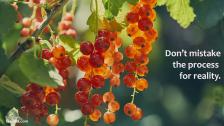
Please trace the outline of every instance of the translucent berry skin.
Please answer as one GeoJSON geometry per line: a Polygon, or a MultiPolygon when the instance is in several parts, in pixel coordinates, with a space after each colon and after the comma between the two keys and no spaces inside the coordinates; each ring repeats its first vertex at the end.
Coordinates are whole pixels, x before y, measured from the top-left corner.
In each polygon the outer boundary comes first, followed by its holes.
{"type": "Polygon", "coordinates": [[[91,101],[89,102],[94,106],[92,107],[97,107],[101,105],[103,101],[103,97],[99,94],[95,94],[91,97],[91,101]]]}
{"type": "Polygon", "coordinates": [[[112,101],[114,101],[115,97],[113,93],[111,92],[107,92],[105,93],[104,93],[103,97],[103,101],[104,103],[108,103],[112,101]]]}
{"type": "Polygon", "coordinates": [[[77,62],[77,66],[81,71],[86,72],[90,72],[92,68],[91,68],[89,60],[89,57],[85,56],[82,56],[78,58],[77,62]]]}
{"type": "Polygon", "coordinates": [[[110,103],[109,101],[108,108],[110,111],[111,112],[117,112],[120,108],[120,104],[116,101],[111,101],[110,103]]]}
{"type": "Polygon", "coordinates": [[[32,22],[31,18],[26,18],[28,17],[24,18],[23,17],[22,23],[23,27],[30,27],[32,23],[32,22]]]}
{"type": "Polygon", "coordinates": [[[101,118],[102,114],[100,110],[98,109],[94,109],[94,112],[93,113],[89,115],[90,120],[94,122],[100,121],[98,120],[101,118]]]}
{"type": "Polygon", "coordinates": [[[131,103],[126,103],[128,104],[125,104],[124,108],[124,112],[127,116],[131,116],[130,117],[134,115],[137,110],[137,108],[135,104],[131,103]]]}
{"type": "Polygon", "coordinates": [[[91,78],[92,87],[95,88],[100,88],[104,87],[105,83],[105,81],[104,77],[100,76],[101,75],[96,75],[91,78]]]}
{"type": "Polygon", "coordinates": [[[66,55],[61,59],[62,61],[62,65],[64,69],[72,65],[72,59],[67,55],[66,55]]]}
{"type": "Polygon", "coordinates": [[[116,87],[120,86],[120,78],[117,76],[113,76],[110,80],[110,85],[114,87],[116,87]]]}
{"type": "Polygon", "coordinates": [[[26,90],[27,92],[31,91],[38,92],[42,92],[43,90],[43,88],[36,84],[32,83],[31,83],[26,86],[26,90]]]}
{"type": "Polygon", "coordinates": [[[70,21],[72,22],[74,19],[74,17],[72,13],[66,13],[64,17],[63,16],[63,20],[70,21]]]}
{"type": "Polygon", "coordinates": [[[110,42],[108,38],[104,37],[100,37],[96,39],[94,46],[97,51],[102,53],[103,52],[107,51],[110,46],[110,42]]]}
{"type": "Polygon", "coordinates": [[[90,57],[89,62],[91,66],[97,68],[95,67],[99,67],[103,65],[104,63],[104,58],[101,53],[97,52],[94,52],[94,53],[90,55],[90,57]]]}
{"type": "Polygon", "coordinates": [[[125,52],[126,56],[131,59],[133,59],[135,56],[137,52],[136,48],[132,45],[128,45],[130,46],[126,47],[125,52]]]}
{"type": "Polygon", "coordinates": [[[139,91],[143,91],[148,88],[148,84],[149,85],[146,79],[142,78],[140,79],[138,79],[135,83],[136,89],[139,91]]]}
{"type": "Polygon", "coordinates": [[[135,72],[137,68],[137,64],[136,63],[132,61],[128,61],[125,65],[125,70],[132,73],[133,72],[135,72]]]}
{"type": "Polygon", "coordinates": [[[107,124],[111,124],[115,122],[116,118],[116,117],[115,113],[111,112],[108,112],[104,113],[104,114],[103,118],[105,123],[107,124]]]}
{"type": "Polygon", "coordinates": [[[109,31],[105,29],[102,29],[98,31],[98,36],[96,37],[104,37],[108,38],[110,36],[110,32],[109,31]]]}
{"type": "Polygon", "coordinates": [[[54,57],[59,59],[60,58],[64,57],[65,55],[65,48],[64,47],[60,45],[56,45],[55,47],[54,45],[52,52],[54,57]]]}
{"type": "Polygon", "coordinates": [[[149,73],[147,72],[149,71],[147,66],[145,65],[140,65],[139,67],[138,65],[136,72],[139,76],[143,76],[149,73]]]}
{"type": "Polygon", "coordinates": [[[20,32],[21,37],[27,37],[31,34],[31,30],[28,28],[23,28],[20,32]]]}
{"type": "Polygon", "coordinates": [[[138,108],[137,108],[136,112],[131,116],[132,120],[136,120],[135,121],[139,120],[143,117],[143,113],[142,109],[138,108]]]}
{"type": "Polygon", "coordinates": [[[90,42],[82,42],[80,45],[80,52],[81,50],[82,54],[86,55],[89,55],[93,53],[94,47],[92,43],[90,42]]]}
{"type": "Polygon", "coordinates": [[[42,52],[42,58],[48,60],[52,57],[53,57],[52,51],[51,53],[50,50],[46,49],[43,49],[42,52]]]}
{"type": "Polygon", "coordinates": [[[128,74],[124,76],[123,81],[126,86],[130,88],[136,87],[135,86],[136,77],[132,74],[128,74]]]}
{"type": "Polygon", "coordinates": [[[113,56],[114,62],[117,63],[121,62],[123,59],[123,54],[120,52],[115,52],[113,56]]]}
{"type": "Polygon", "coordinates": [[[138,28],[143,31],[147,31],[151,29],[153,25],[153,23],[147,18],[143,18],[139,20],[138,24],[138,28]]]}
{"type": "Polygon", "coordinates": [[[134,60],[137,64],[146,65],[149,63],[149,59],[147,55],[145,54],[139,53],[135,55],[134,60]]]}
{"type": "Polygon", "coordinates": [[[84,115],[89,115],[93,113],[94,111],[94,107],[89,103],[87,103],[83,105],[82,104],[81,111],[84,115]]]}
{"type": "Polygon", "coordinates": [[[115,74],[119,74],[123,72],[124,70],[124,66],[125,68],[124,64],[120,63],[116,63],[118,64],[114,64],[112,68],[112,72],[115,74]]]}
{"type": "Polygon", "coordinates": [[[145,4],[144,5],[140,7],[139,11],[139,15],[143,18],[148,18],[146,17],[150,16],[150,11],[151,9],[149,5],[145,4]]]}
{"type": "Polygon", "coordinates": [[[79,91],[75,93],[74,98],[76,102],[80,105],[82,105],[88,103],[88,93],[83,91],[79,91]]]}
{"type": "Polygon", "coordinates": [[[138,22],[139,18],[139,15],[136,13],[131,12],[127,14],[126,19],[128,23],[134,23],[138,22]]]}
{"type": "Polygon", "coordinates": [[[69,73],[67,69],[62,69],[64,70],[60,70],[59,73],[62,77],[63,79],[67,79],[69,75],[69,73]]]}
{"type": "Polygon", "coordinates": [[[128,36],[132,37],[133,36],[134,36],[139,30],[138,26],[134,24],[132,24],[128,26],[127,29],[128,36]]]}
{"type": "Polygon", "coordinates": [[[136,39],[135,37],[133,41],[134,45],[135,45],[139,47],[139,48],[143,48],[145,45],[146,41],[144,37],[136,37],[136,39]]]}
{"type": "Polygon", "coordinates": [[[57,126],[59,122],[59,118],[58,115],[52,114],[50,114],[47,118],[47,120],[46,121],[49,126],[57,126]]]}
{"type": "Polygon", "coordinates": [[[48,103],[50,105],[54,105],[59,104],[61,96],[60,95],[58,92],[53,92],[49,93],[46,97],[46,103],[48,103]]]}
{"type": "Polygon", "coordinates": [[[89,79],[85,78],[82,78],[78,80],[77,85],[77,89],[80,91],[84,91],[88,92],[91,88],[91,81],[89,79]]]}

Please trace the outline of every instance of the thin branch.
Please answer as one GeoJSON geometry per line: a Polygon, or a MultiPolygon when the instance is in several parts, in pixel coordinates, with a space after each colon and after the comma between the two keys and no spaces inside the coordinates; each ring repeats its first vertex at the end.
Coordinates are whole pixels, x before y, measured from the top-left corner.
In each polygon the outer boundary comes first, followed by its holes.
{"type": "MultiPolygon", "coordinates": [[[[47,17],[32,35],[32,37],[37,38],[38,38],[38,37],[42,32],[45,27],[48,26],[48,25],[50,21],[57,12],[61,10],[64,5],[69,1],[67,0],[61,0],[58,4],[54,6],[50,12],[48,13],[47,17]]],[[[28,38],[29,39],[27,39],[22,42],[21,43],[18,47],[16,51],[9,57],[9,61],[8,64],[0,74],[0,77],[4,74],[9,66],[18,58],[19,58],[22,53],[28,49],[31,48],[33,43],[32,40],[28,38]]]]}

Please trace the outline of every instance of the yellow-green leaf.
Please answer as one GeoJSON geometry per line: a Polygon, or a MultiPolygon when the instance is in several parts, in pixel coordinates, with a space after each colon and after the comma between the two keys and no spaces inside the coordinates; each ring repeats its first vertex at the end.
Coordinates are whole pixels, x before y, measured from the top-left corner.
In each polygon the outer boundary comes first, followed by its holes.
{"type": "Polygon", "coordinates": [[[193,22],[196,16],[193,9],[190,5],[190,0],[159,0],[157,4],[158,6],[165,5],[167,6],[167,10],[170,12],[170,16],[179,23],[181,27],[186,28],[193,22]]]}

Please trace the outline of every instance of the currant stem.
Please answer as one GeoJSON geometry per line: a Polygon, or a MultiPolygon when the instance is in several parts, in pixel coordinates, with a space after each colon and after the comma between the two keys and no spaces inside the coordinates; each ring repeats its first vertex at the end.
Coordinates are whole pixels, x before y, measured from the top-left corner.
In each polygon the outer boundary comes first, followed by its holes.
{"type": "Polygon", "coordinates": [[[74,14],[77,6],[77,0],[73,0],[72,6],[71,13],[74,14]]]}
{"type": "Polygon", "coordinates": [[[84,126],[87,126],[88,120],[88,116],[85,116],[84,126]]]}
{"type": "Polygon", "coordinates": [[[55,113],[57,116],[58,113],[58,108],[59,110],[58,105],[57,103],[55,106],[55,113]]]}
{"type": "Polygon", "coordinates": [[[134,87],[133,92],[131,96],[132,98],[131,103],[134,103],[136,92],[137,94],[136,87],[135,89],[134,87]]]}
{"type": "MultiPolygon", "coordinates": [[[[24,41],[20,42],[21,43],[18,47],[17,49],[9,58],[7,65],[5,65],[3,70],[2,71],[1,70],[0,77],[5,73],[7,69],[10,65],[11,64],[18,58],[19,58],[22,53],[28,49],[32,47],[33,42],[29,38],[24,41]]],[[[48,25],[50,21],[58,11],[60,11],[63,6],[69,1],[67,0],[61,0],[58,4],[54,6],[52,10],[46,15],[48,15],[47,17],[42,23],[38,29],[37,27],[37,29],[32,35],[32,37],[37,38],[41,34],[43,29],[48,25]]]]}

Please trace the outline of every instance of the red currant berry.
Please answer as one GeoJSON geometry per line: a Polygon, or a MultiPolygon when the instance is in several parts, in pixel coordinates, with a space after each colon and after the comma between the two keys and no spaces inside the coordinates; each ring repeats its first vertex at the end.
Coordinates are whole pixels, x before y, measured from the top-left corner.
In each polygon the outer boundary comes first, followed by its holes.
{"type": "Polygon", "coordinates": [[[128,74],[126,75],[125,75],[123,79],[124,83],[127,87],[133,88],[135,85],[136,77],[132,74],[128,74]]]}
{"type": "Polygon", "coordinates": [[[137,68],[137,64],[135,62],[131,61],[130,61],[126,63],[125,66],[125,70],[129,72],[135,72],[137,68]]]}
{"type": "Polygon", "coordinates": [[[85,78],[80,78],[82,79],[79,79],[77,83],[77,87],[79,91],[89,91],[91,88],[91,81],[89,79],[85,78]]]}
{"type": "Polygon", "coordinates": [[[100,106],[103,101],[103,97],[99,94],[94,94],[91,98],[91,102],[90,103],[95,107],[96,107],[100,106]]]}
{"type": "Polygon", "coordinates": [[[128,104],[125,104],[124,108],[124,112],[127,116],[131,116],[130,117],[134,115],[137,110],[137,108],[135,104],[131,103],[126,103],[128,104]]]}
{"type": "Polygon", "coordinates": [[[104,87],[105,83],[105,81],[104,77],[99,75],[96,75],[91,78],[92,87],[95,88],[100,88],[104,87]]]}
{"type": "Polygon", "coordinates": [[[153,25],[153,23],[147,18],[143,18],[138,21],[138,25],[139,29],[143,31],[147,31],[151,29],[153,25]]]}
{"type": "Polygon", "coordinates": [[[81,108],[81,112],[85,115],[89,115],[93,113],[94,111],[94,107],[89,103],[84,104],[81,108]]]}
{"type": "Polygon", "coordinates": [[[100,37],[96,39],[94,46],[96,50],[100,52],[104,52],[107,51],[110,46],[110,41],[105,37],[100,37]]]}
{"type": "Polygon", "coordinates": [[[104,57],[98,52],[94,52],[96,53],[92,53],[90,56],[89,62],[92,67],[99,67],[103,65],[104,63],[104,57]]]}
{"type": "Polygon", "coordinates": [[[82,105],[88,103],[88,93],[83,91],[78,91],[77,94],[76,92],[74,97],[75,99],[78,103],[78,104],[82,105]]]}
{"type": "Polygon", "coordinates": [[[52,51],[51,53],[50,50],[46,49],[43,49],[42,52],[42,58],[48,60],[52,57],[53,57],[52,51]]]}
{"type": "Polygon", "coordinates": [[[96,37],[104,37],[108,38],[110,36],[110,32],[107,30],[103,29],[98,31],[98,36],[96,37]]]}
{"type": "Polygon", "coordinates": [[[129,13],[128,13],[126,18],[129,23],[134,23],[138,22],[139,18],[139,15],[136,13],[131,12],[129,13]]]}
{"type": "Polygon", "coordinates": [[[59,93],[57,92],[53,92],[49,93],[46,97],[46,103],[48,103],[50,105],[54,105],[59,104],[60,100],[60,96],[61,97],[59,93]]]}
{"type": "Polygon", "coordinates": [[[87,55],[89,55],[93,53],[94,48],[92,43],[90,42],[82,42],[80,45],[80,52],[81,50],[82,54],[87,55]]]}

